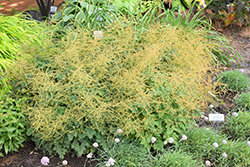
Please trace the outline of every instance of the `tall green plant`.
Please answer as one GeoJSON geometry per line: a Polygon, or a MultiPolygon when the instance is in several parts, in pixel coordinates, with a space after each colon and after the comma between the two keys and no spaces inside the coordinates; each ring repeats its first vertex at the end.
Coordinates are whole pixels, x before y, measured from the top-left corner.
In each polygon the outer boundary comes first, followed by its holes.
{"type": "Polygon", "coordinates": [[[41,28],[36,22],[26,20],[23,18],[25,17],[20,14],[12,16],[6,16],[0,15],[0,71],[4,71],[10,66],[12,62],[22,56],[21,54],[20,56],[21,45],[25,43],[40,43],[40,38],[39,40],[38,36],[42,30],[42,26],[41,28]]]}

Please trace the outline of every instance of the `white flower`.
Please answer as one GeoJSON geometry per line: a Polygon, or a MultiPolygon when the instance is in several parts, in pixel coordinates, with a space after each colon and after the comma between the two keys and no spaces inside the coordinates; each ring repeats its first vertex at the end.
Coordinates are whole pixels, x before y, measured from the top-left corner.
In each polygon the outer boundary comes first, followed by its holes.
{"type": "Polygon", "coordinates": [[[120,141],[119,137],[118,139],[117,137],[115,140],[116,143],[119,143],[120,141]]]}
{"type": "Polygon", "coordinates": [[[87,156],[87,158],[92,158],[93,154],[91,153],[90,152],[87,156]]]}
{"type": "Polygon", "coordinates": [[[114,165],[115,160],[113,158],[109,158],[108,162],[110,165],[114,165]]]}
{"type": "Polygon", "coordinates": [[[67,165],[69,163],[67,162],[69,161],[66,160],[62,161],[63,166],[64,165],[67,165]]]}
{"type": "Polygon", "coordinates": [[[93,142],[93,147],[97,148],[99,146],[97,142],[95,142],[94,144],[93,142]]]}
{"type": "Polygon", "coordinates": [[[156,138],[154,137],[153,138],[152,136],[151,141],[153,144],[156,140],[156,138]]]}
{"type": "Polygon", "coordinates": [[[206,166],[211,166],[211,165],[210,161],[205,161],[206,166]]]}
{"type": "Polygon", "coordinates": [[[210,108],[214,108],[215,107],[211,104],[210,103],[210,108]]]}
{"type": "Polygon", "coordinates": [[[110,165],[110,163],[108,161],[106,164],[106,167],[109,167],[110,165]]]}
{"type": "Polygon", "coordinates": [[[164,145],[167,145],[167,141],[164,141],[164,145]]]}
{"type": "Polygon", "coordinates": [[[227,141],[225,140],[222,141],[223,144],[227,144],[227,141]]]}
{"type": "Polygon", "coordinates": [[[225,158],[227,157],[227,154],[225,152],[221,155],[225,158]]]}
{"type": "Polygon", "coordinates": [[[218,146],[218,144],[217,143],[213,143],[213,145],[216,149],[218,146]]]}
{"type": "Polygon", "coordinates": [[[206,116],[204,116],[204,120],[207,121],[210,119],[206,116]]]}
{"type": "Polygon", "coordinates": [[[44,156],[43,158],[42,156],[41,163],[46,166],[47,166],[49,162],[49,158],[44,156]]]}
{"type": "Polygon", "coordinates": [[[244,69],[242,69],[238,70],[242,73],[244,72],[244,69]]]}
{"type": "Polygon", "coordinates": [[[117,130],[117,134],[122,133],[122,131],[123,130],[119,129],[117,130]]]}
{"type": "Polygon", "coordinates": [[[250,146],[250,141],[249,142],[248,140],[247,145],[250,146]]]}
{"type": "Polygon", "coordinates": [[[169,139],[170,144],[171,142],[172,144],[174,140],[171,136],[169,139]]]}
{"type": "Polygon", "coordinates": [[[238,115],[238,113],[234,112],[233,114],[236,118],[238,115]]]}
{"type": "Polygon", "coordinates": [[[187,140],[187,136],[186,135],[182,135],[181,141],[182,140],[187,140]]]}

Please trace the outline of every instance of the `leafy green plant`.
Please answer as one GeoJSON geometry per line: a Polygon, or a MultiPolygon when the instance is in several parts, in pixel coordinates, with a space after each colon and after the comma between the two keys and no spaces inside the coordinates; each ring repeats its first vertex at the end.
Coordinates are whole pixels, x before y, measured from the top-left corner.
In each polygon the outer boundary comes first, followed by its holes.
{"type": "Polygon", "coordinates": [[[250,138],[250,127],[249,123],[250,119],[250,115],[249,112],[245,112],[239,111],[238,113],[234,113],[227,121],[224,127],[225,129],[225,131],[224,131],[230,138],[237,139],[246,140],[250,138]]]}
{"type": "Polygon", "coordinates": [[[104,0],[94,0],[86,1],[72,0],[68,0],[63,10],[60,10],[55,13],[52,18],[52,21],[57,22],[59,21],[59,24],[63,29],[66,28],[72,29],[76,25],[80,26],[78,27],[83,27],[92,29],[96,29],[106,25],[113,22],[114,21],[116,16],[117,8],[110,3],[104,0]]]}
{"type": "Polygon", "coordinates": [[[25,122],[26,118],[25,117],[22,113],[23,107],[22,103],[24,99],[16,100],[9,98],[7,94],[4,95],[0,95],[0,147],[0,156],[3,156],[3,151],[6,155],[10,152],[14,151],[18,151],[18,149],[21,145],[23,147],[22,143],[24,142],[26,137],[25,134],[26,133],[25,122]]]}
{"type": "Polygon", "coordinates": [[[250,110],[250,92],[243,92],[236,98],[235,102],[237,105],[237,107],[241,108],[239,107],[246,109],[246,110],[250,110]]]}
{"type": "Polygon", "coordinates": [[[29,21],[24,19],[24,18],[25,17],[20,14],[12,16],[6,16],[0,15],[0,34],[1,32],[0,39],[0,71],[4,71],[10,66],[13,61],[18,59],[21,55],[20,56],[21,45],[25,43],[31,43],[35,43],[39,44],[41,42],[39,38],[38,37],[40,33],[42,30],[42,26],[39,25],[35,22],[29,21]]]}
{"type": "Polygon", "coordinates": [[[223,72],[218,75],[218,81],[224,83],[222,84],[227,84],[226,88],[235,91],[244,91],[249,89],[250,83],[249,79],[246,73],[239,72],[241,71],[239,70],[235,70],[231,71],[227,71],[223,72]]]}

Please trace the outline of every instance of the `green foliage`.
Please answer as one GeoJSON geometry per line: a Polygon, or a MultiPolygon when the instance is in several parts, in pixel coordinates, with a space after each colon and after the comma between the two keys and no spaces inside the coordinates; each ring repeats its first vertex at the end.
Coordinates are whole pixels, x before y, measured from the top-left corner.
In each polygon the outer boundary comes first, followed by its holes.
{"type": "Polygon", "coordinates": [[[6,16],[0,15],[0,72],[5,70],[9,67],[12,62],[20,57],[21,44],[28,43],[38,43],[40,42],[38,38],[39,33],[43,30],[42,29],[36,22],[29,21],[22,18],[25,17],[19,14],[18,15],[12,16],[6,16]]]}
{"type": "Polygon", "coordinates": [[[22,99],[18,100],[14,100],[14,99],[8,97],[8,95],[0,95],[0,147],[0,156],[3,156],[2,152],[4,152],[7,156],[7,153],[14,151],[18,151],[18,149],[21,145],[23,147],[22,143],[25,141],[25,135],[26,131],[25,126],[25,116],[21,113],[23,109],[22,104],[22,99]]]}
{"type": "Polygon", "coordinates": [[[250,116],[249,112],[244,112],[240,111],[239,113],[238,111],[238,116],[236,117],[233,115],[227,120],[225,126],[224,124],[225,131],[224,131],[230,138],[237,139],[246,140],[250,138],[250,123],[249,125],[250,120],[250,116]]]}
{"type": "Polygon", "coordinates": [[[249,79],[246,73],[243,73],[238,70],[234,70],[232,71],[227,71],[223,72],[218,75],[218,81],[224,83],[222,84],[227,84],[226,88],[235,91],[244,91],[249,89],[250,83],[249,79]]]}
{"type": "Polygon", "coordinates": [[[162,155],[157,155],[152,162],[151,166],[162,167],[173,167],[171,166],[180,167],[184,167],[182,166],[188,167],[201,166],[202,164],[195,159],[190,155],[186,153],[181,151],[176,151],[171,150],[167,151],[164,151],[162,155]]]}
{"type": "Polygon", "coordinates": [[[107,1],[103,0],[94,0],[86,1],[72,0],[68,0],[67,2],[66,0],[66,5],[63,9],[58,11],[53,15],[52,20],[52,21],[57,22],[59,21],[59,27],[62,29],[72,29],[76,28],[76,25],[83,28],[83,27],[92,29],[96,29],[104,26],[113,22],[116,16],[117,8],[111,4],[107,1]]]}
{"type": "Polygon", "coordinates": [[[250,92],[243,92],[236,98],[235,102],[237,105],[237,107],[247,109],[245,110],[250,110],[250,92]]]}
{"type": "Polygon", "coordinates": [[[163,147],[163,142],[170,137],[177,139],[184,132],[191,121],[198,115],[197,111],[206,106],[206,102],[211,100],[211,96],[207,95],[208,90],[212,92],[217,84],[209,79],[204,80],[207,70],[216,70],[211,68],[212,60],[211,49],[214,45],[204,38],[204,31],[187,31],[180,27],[176,28],[169,26],[156,26],[149,31],[137,31],[132,22],[124,25],[124,19],[121,23],[117,22],[108,27],[103,34],[103,39],[95,40],[92,33],[80,30],[77,33],[73,32],[63,41],[54,46],[46,47],[35,54],[32,62],[18,62],[10,75],[19,80],[19,96],[28,96],[26,113],[30,124],[30,135],[43,142],[48,142],[45,148],[48,152],[51,147],[58,149],[57,143],[64,143],[64,150],[59,152],[61,156],[72,148],[79,156],[90,148],[85,142],[79,151],[79,144],[74,145],[74,141],[89,140],[87,143],[95,142],[98,134],[104,140],[118,128],[122,129],[129,138],[137,138],[147,148],[151,147],[150,140],[153,136],[157,138],[153,148],[160,151],[163,147]],[[68,134],[74,134],[74,138],[69,139],[68,134]],[[85,138],[78,135],[85,135],[85,138]]]}
{"type": "Polygon", "coordinates": [[[213,0],[208,6],[207,8],[213,10],[211,11],[215,14],[213,15],[209,15],[210,18],[214,17],[214,18],[218,20],[222,19],[225,23],[225,26],[229,26],[228,25],[237,22],[240,26],[245,25],[245,26],[249,25],[250,21],[250,4],[248,0],[238,0],[233,2],[230,0],[213,0]],[[228,5],[231,4],[231,6],[230,7],[226,6],[228,5]]]}
{"type": "Polygon", "coordinates": [[[98,154],[99,158],[92,159],[100,162],[96,165],[99,166],[105,166],[106,162],[110,159],[108,158],[113,158],[115,161],[115,166],[123,166],[130,167],[134,166],[143,167],[151,167],[150,160],[152,158],[149,154],[145,148],[136,141],[131,141],[123,137],[118,139],[120,139],[120,143],[115,143],[114,139],[112,137],[112,142],[108,142],[108,147],[102,151],[103,150],[98,150],[102,153],[98,154]]]}
{"type": "Polygon", "coordinates": [[[10,79],[8,78],[4,72],[0,72],[0,95],[4,94],[11,91],[13,87],[10,83],[10,79]]]}
{"type": "Polygon", "coordinates": [[[250,147],[248,146],[246,141],[234,141],[228,140],[225,134],[221,134],[217,131],[214,130],[212,131],[205,128],[201,128],[191,127],[186,133],[187,139],[185,142],[181,142],[178,144],[178,148],[182,151],[187,153],[192,154],[193,158],[196,159],[202,159],[205,163],[206,159],[210,161],[212,165],[221,166],[219,167],[228,166],[235,166],[236,163],[240,166],[249,166],[250,158],[249,159],[250,151],[250,147]],[[215,148],[213,145],[213,143],[217,143],[219,147],[215,148]],[[225,158],[221,155],[226,152],[227,156],[226,158],[225,158]],[[226,140],[228,142],[225,144],[223,144],[222,140],[226,140]]]}

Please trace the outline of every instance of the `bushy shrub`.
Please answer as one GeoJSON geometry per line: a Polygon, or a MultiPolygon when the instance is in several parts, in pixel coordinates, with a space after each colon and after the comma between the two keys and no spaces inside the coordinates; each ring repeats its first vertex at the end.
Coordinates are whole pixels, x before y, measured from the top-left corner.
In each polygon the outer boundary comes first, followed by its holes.
{"type": "Polygon", "coordinates": [[[22,103],[23,99],[17,100],[13,99],[7,96],[9,95],[6,94],[4,95],[0,95],[0,156],[3,156],[2,152],[3,152],[7,155],[10,152],[14,151],[18,151],[18,149],[21,145],[23,147],[22,143],[25,141],[26,135],[25,120],[26,120],[25,116],[21,113],[23,109],[22,103]]]}
{"type": "Polygon", "coordinates": [[[223,72],[218,75],[218,81],[223,83],[227,85],[226,88],[235,91],[244,91],[249,89],[250,83],[249,79],[246,73],[243,73],[238,70],[235,70],[231,71],[227,71],[223,72]]]}
{"type": "Polygon", "coordinates": [[[43,30],[42,27],[35,22],[26,20],[23,18],[25,17],[20,14],[12,16],[6,16],[0,15],[0,34],[1,32],[0,39],[0,72],[5,71],[10,65],[13,61],[19,58],[24,55],[20,55],[21,45],[25,43],[29,46],[29,43],[40,43],[41,41],[38,37],[41,31],[43,30]]]}
{"type": "Polygon", "coordinates": [[[105,139],[120,127],[129,138],[136,137],[147,149],[151,146],[150,141],[151,137],[156,137],[157,141],[152,145],[156,149],[163,149],[163,141],[171,137],[177,140],[195,116],[200,116],[199,109],[204,108],[207,101],[212,100],[207,92],[213,91],[217,83],[204,78],[208,70],[212,70],[212,60],[211,49],[214,45],[207,40],[203,31],[186,31],[180,27],[176,28],[169,26],[156,26],[149,31],[140,32],[135,30],[132,23],[124,24],[124,19],[109,26],[103,34],[103,38],[98,40],[94,39],[93,35],[80,29],[78,33],[73,32],[69,34],[67,40],[60,42],[60,47],[47,47],[35,55],[35,59],[32,63],[19,62],[13,70],[12,75],[19,79],[20,96],[28,96],[26,113],[28,117],[30,126],[29,134],[46,150],[58,154],[62,157],[68,151],[72,149],[77,152],[78,156],[90,149],[89,143],[99,140],[102,147],[106,145],[105,139]],[[45,147],[42,143],[47,143],[45,147]]]}
{"type": "Polygon", "coordinates": [[[246,110],[250,110],[250,92],[242,92],[236,99],[235,101],[237,105],[237,107],[241,108],[239,107],[246,109],[246,110]]]}
{"type": "Polygon", "coordinates": [[[250,116],[249,112],[244,112],[240,111],[240,112],[232,114],[232,115],[226,122],[225,127],[225,131],[224,131],[230,138],[237,139],[248,140],[246,139],[250,138],[250,123],[249,125],[250,120],[250,116]]]}

